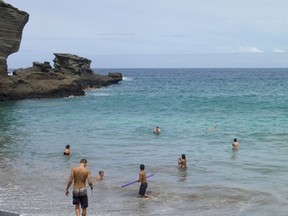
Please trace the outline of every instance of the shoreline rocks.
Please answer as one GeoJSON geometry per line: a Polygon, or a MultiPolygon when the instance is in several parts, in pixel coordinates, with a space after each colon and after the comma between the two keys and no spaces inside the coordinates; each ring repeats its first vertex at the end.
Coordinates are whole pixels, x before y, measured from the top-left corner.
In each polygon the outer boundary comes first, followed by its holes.
{"type": "Polygon", "coordinates": [[[32,67],[17,69],[13,71],[13,75],[0,80],[0,101],[25,99],[42,98],[57,98],[73,96],[83,96],[85,93],[84,89],[99,88],[113,84],[119,83],[122,79],[122,73],[110,73],[106,76],[94,73],[94,72],[90,67],[90,62],[89,65],[84,64],[90,60],[76,55],[66,54],[61,54],[61,55],[55,53],[54,66],[57,65],[57,68],[52,68],[49,62],[40,63],[38,62],[34,62],[32,67]],[[61,61],[58,60],[59,56],[61,56],[61,61]]]}
{"type": "Polygon", "coordinates": [[[0,85],[0,101],[27,99],[40,98],[56,98],[74,96],[81,96],[85,94],[85,89],[94,88],[98,88],[118,83],[122,80],[122,73],[110,73],[106,76],[94,73],[94,71],[90,68],[91,60],[79,56],[66,53],[54,53],[55,57],[54,61],[54,69],[50,64],[50,62],[33,62],[33,66],[26,68],[15,69],[10,77],[8,74],[7,67],[7,58],[10,54],[18,51],[20,44],[24,27],[29,19],[29,14],[18,9],[0,0],[0,85]]]}

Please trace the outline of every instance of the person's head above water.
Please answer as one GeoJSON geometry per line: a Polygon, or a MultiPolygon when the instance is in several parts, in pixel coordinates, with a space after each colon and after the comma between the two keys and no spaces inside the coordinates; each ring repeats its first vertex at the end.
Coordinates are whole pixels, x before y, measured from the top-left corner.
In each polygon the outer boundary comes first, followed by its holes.
{"type": "Polygon", "coordinates": [[[81,159],[80,162],[81,165],[83,163],[86,167],[87,161],[86,159],[85,159],[81,159]]]}
{"type": "Polygon", "coordinates": [[[181,157],[182,159],[186,159],[186,158],[185,154],[182,154],[181,157]]]}
{"type": "Polygon", "coordinates": [[[160,128],[157,126],[156,126],[153,131],[153,133],[158,134],[160,133],[160,128]]]}
{"type": "Polygon", "coordinates": [[[70,145],[66,145],[66,149],[70,149],[70,145]]]}
{"type": "Polygon", "coordinates": [[[140,165],[140,170],[144,170],[145,169],[145,165],[143,164],[140,165]]]}

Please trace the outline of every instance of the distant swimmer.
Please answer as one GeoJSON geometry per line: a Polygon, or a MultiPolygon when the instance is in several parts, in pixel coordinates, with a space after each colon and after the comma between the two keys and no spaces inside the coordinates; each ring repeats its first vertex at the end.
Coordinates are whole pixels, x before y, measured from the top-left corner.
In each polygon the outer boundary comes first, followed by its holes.
{"type": "Polygon", "coordinates": [[[187,163],[186,159],[186,155],[184,154],[182,154],[180,159],[179,157],[178,160],[178,165],[182,168],[186,168],[186,163],[187,163]]]}
{"type": "Polygon", "coordinates": [[[96,177],[96,181],[102,181],[104,178],[104,171],[100,170],[102,171],[99,171],[99,175],[96,177]]]}
{"type": "Polygon", "coordinates": [[[239,143],[235,137],[232,144],[232,146],[234,150],[238,150],[239,148],[239,143]]]}
{"type": "Polygon", "coordinates": [[[215,126],[208,129],[209,132],[213,132],[217,131],[217,125],[215,125],[215,126]]]}
{"type": "Polygon", "coordinates": [[[67,185],[65,193],[67,197],[69,194],[69,188],[74,181],[73,190],[73,205],[75,205],[75,208],[76,216],[80,216],[80,205],[81,203],[82,212],[82,216],[86,216],[87,212],[88,203],[88,199],[86,185],[86,180],[88,180],[88,184],[89,184],[91,188],[91,193],[93,189],[93,187],[90,170],[86,167],[87,165],[87,160],[85,159],[81,159],[80,164],[79,166],[72,168],[70,176],[67,185]]]}
{"type": "Polygon", "coordinates": [[[147,180],[146,177],[146,172],[144,171],[145,169],[145,165],[143,164],[141,164],[140,167],[139,177],[138,182],[142,183],[141,184],[139,190],[139,194],[141,197],[148,198],[148,196],[146,194],[146,190],[148,186],[147,180]]]}
{"type": "Polygon", "coordinates": [[[72,153],[72,149],[71,151],[70,145],[66,145],[65,149],[63,154],[66,155],[71,155],[72,153]]]}
{"type": "Polygon", "coordinates": [[[158,135],[159,133],[160,135],[161,129],[157,126],[158,127],[154,128],[153,133],[158,135]]]}

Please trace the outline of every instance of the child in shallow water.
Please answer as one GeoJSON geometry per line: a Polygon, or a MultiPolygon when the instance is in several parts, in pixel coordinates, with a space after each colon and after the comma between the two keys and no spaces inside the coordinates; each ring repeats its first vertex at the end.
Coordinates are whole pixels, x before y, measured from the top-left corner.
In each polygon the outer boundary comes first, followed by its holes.
{"type": "Polygon", "coordinates": [[[148,186],[147,180],[146,177],[146,172],[144,171],[145,169],[145,165],[143,164],[141,164],[140,167],[139,177],[138,182],[142,183],[141,184],[139,190],[139,194],[141,197],[148,198],[148,196],[146,194],[146,190],[148,186]]]}
{"type": "Polygon", "coordinates": [[[66,145],[66,147],[65,147],[63,155],[68,155],[72,154],[72,149],[71,151],[70,145],[66,145]]]}
{"type": "Polygon", "coordinates": [[[154,128],[153,133],[158,135],[159,133],[160,135],[161,129],[157,126],[158,127],[154,128]]]}
{"type": "Polygon", "coordinates": [[[187,155],[183,154],[182,153],[181,158],[178,158],[178,164],[181,168],[185,168],[186,166],[187,161],[186,160],[186,156],[187,155]]]}
{"type": "Polygon", "coordinates": [[[232,145],[232,146],[234,150],[238,150],[239,148],[239,144],[236,138],[234,138],[232,145]]]}
{"type": "Polygon", "coordinates": [[[99,175],[96,177],[96,181],[100,181],[104,179],[104,171],[100,170],[102,171],[99,171],[99,175]]]}

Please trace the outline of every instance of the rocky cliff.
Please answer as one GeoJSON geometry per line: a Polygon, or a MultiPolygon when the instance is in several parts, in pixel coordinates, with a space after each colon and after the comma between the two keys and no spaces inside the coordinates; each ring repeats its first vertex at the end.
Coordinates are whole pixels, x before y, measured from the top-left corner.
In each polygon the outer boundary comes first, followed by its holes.
{"type": "Polygon", "coordinates": [[[0,77],[3,76],[7,76],[7,57],[11,54],[18,51],[19,49],[20,44],[22,36],[22,32],[25,25],[28,22],[29,16],[26,12],[21,11],[14,7],[9,4],[7,4],[2,1],[0,1],[0,77]]]}
{"type": "Polygon", "coordinates": [[[91,60],[75,55],[64,53],[55,53],[54,68],[50,65],[50,62],[39,63],[35,61],[31,67],[23,69],[23,68],[15,70],[12,76],[8,76],[7,69],[7,57],[12,53],[18,51],[20,45],[23,29],[28,20],[29,16],[26,12],[20,11],[12,6],[0,0],[0,101],[33,98],[55,98],[72,96],[80,96],[85,94],[84,90],[88,88],[98,88],[117,83],[122,80],[122,73],[110,73],[106,76],[97,74],[90,68],[91,60]]]}

